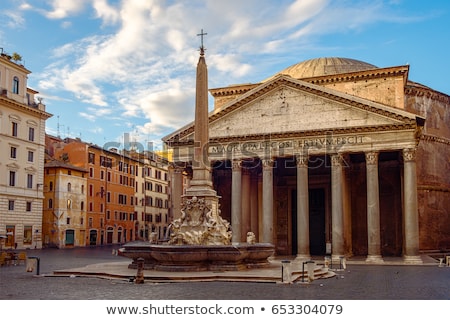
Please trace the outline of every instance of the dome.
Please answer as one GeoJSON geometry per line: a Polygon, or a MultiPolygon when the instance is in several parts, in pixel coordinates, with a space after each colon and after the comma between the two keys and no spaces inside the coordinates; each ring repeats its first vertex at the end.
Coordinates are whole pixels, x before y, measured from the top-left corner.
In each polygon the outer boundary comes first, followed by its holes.
{"type": "Polygon", "coordinates": [[[293,65],[277,73],[275,76],[281,74],[288,75],[294,78],[298,79],[330,75],[355,72],[376,69],[377,67],[371,64],[361,61],[347,58],[331,57],[325,57],[321,58],[317,58],[304,61],[293,65]]]}

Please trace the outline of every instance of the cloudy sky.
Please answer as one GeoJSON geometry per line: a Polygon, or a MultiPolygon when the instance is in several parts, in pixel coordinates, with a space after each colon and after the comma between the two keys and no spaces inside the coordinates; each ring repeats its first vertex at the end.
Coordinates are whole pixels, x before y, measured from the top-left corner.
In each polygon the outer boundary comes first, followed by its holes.
{"type": "Polygon", "coordinates": [[[376,0],[226,0],[183,0],[0,0],[0,46],[4,52],[20,54],[26,67],[32,71],[27,85],[38,91],[52,116],[47,122],[47,134],[76,137],[102,146],[111,142],[124,143],[124,134],[130,134],[130,140],[160,148],[162,137],[193,120],[195,80],[195,69],[199,53],[200,39],[197,35],[203,29],[207,34],[204,39],[209,75],[209,87],[214,88],[240,83],[256,83],[295,63],[312,58],[333,56],[357,59],[382,67],[410,64],[410,79],[450,95],[450,82],[447,78],[450,71],[449,47],[450,17],[450,1],[376,0]]]}

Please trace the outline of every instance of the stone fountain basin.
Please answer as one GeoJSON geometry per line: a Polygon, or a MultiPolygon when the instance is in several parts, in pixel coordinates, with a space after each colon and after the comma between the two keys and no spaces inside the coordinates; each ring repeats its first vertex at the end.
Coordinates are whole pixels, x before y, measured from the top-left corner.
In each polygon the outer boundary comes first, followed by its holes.
{"type": "Polygon", "coordinates": [[[230,245],[183,245],[153,244],[142,241],[136,241],[125,244],[118,252],[118,255],[133,259],[128,268],[137,268],[138,258],[144,258],[144,269],[150,270],[171,271],[223,271],[240,270],[246,268],[254,268],[263,267],[269,265],[268,258],[274,254],[274,245],[266,243],[260,243],[252,244],[242,243],[230,245]]]}

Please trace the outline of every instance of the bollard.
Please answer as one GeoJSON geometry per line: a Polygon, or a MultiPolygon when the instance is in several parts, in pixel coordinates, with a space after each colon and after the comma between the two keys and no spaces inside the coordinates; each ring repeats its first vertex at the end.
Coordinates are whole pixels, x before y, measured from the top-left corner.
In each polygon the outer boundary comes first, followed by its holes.
{"type": "Polygon", "coordinates": [[[345,256],[341,256],[339,257],[340,259],[340,270],[345,270],[346,268],[346,260],[345,256]]]}
{"type": "Polygon", "coordinates": [[[144,271],[143,273],[144,267],[144,259],[142,258],[138,258],[137,261],[137,273],[135,282],[136,284],[140,284],[144,283],[144,271]]]}
{"type": "Polygon", "coordinates": [[[282,270],[281,278],[281,282],[284,283],[291,283],[290,265],[290,261],[288,260],[282,260],[281,263],[281,272],[282,270]]]}
{"type": "Polygon", "coordinates": [[[30,264],[32,263],[29,261],[28,260],[33,260],[32,259],[36,260],[36,275],[39,275],[40,273],[40,258],[38,257],[31,256],[27,258],[27,264],[26,269],[27,272],[33,272],[34,268],[34,264],[30,264]]]}
{"type": "Polygon", "coordinates": [[[316,264],[314,261],[309,261],[307,262],[308,278],[308,282],[313,282],[314,278],[314,272],[316,264]]]}
{"type": "Polygon", "coordinates": [[[324,266],[327,271],[330,269],[330,264],[331,258],[329,256],[325,256],[324,259],[324,266]]]}
{"type": "Polygon", "coordinates": [[[307,264],[308,282],[308,283],[312,281],[310,275],[310,268],[313,268],[312,269],[312,279],[314,278],[314,274],[315,262],[311,260],[307,261],[304,261],[302,264],[302,273],[301,282],[304,283],[305,283],[304,279],[305,275],[305,264],[307,264]],[[310,266],[310,264],[314,264],[311,267],[310,266]]]}

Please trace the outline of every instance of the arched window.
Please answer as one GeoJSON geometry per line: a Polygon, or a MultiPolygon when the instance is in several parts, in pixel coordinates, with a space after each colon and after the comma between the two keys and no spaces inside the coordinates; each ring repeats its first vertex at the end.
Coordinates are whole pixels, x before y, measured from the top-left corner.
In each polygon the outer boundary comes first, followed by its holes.
{"type": "Polygon", "coordinates": [[[54,182],[50,181],[49,186],[50,191],[53,191],[53,183],[54,182]]]}
{"type": "Polygon", "coordinates": [[[54,200],[50,199],[48,201],[48,208],[53,208],[53,201],[54,200]]]}
{"type": "Polygon", "coordinates": [[[70,192],[71,192],[71,185],[70,181],[67,185],[67,191],[70,192]]]}
{"type": "Polygon", "coordinates": [[[12,93],[13,92],[15,94],[19,94],[19,81],[18,77],[15,76],[13,79],[12,93]]]}

